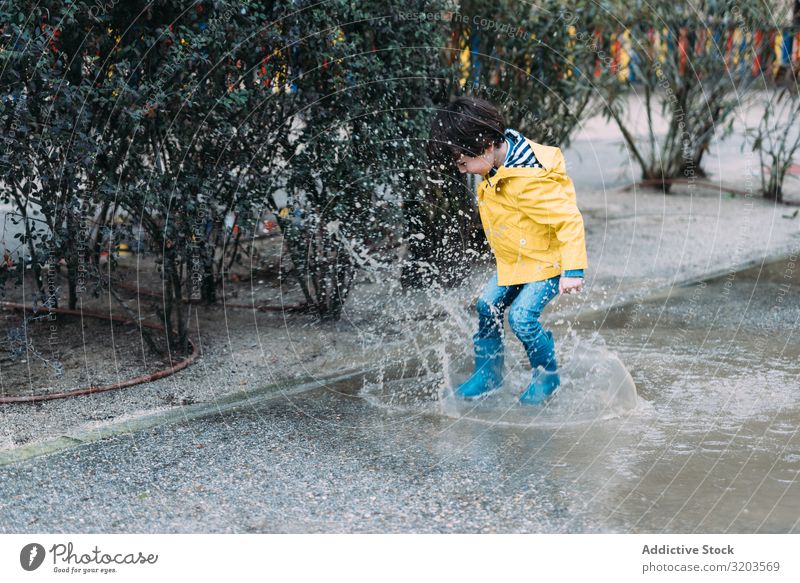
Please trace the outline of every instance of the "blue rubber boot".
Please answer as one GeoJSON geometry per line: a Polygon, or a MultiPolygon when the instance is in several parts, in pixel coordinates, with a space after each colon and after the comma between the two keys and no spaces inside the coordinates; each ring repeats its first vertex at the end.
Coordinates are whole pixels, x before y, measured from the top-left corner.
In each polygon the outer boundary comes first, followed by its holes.
{"type": "Polygon", "coordinates": [[[490,339],[475,339],[475,371],[467,381],[457,387],[455,391],[456,396],[468,400],[478,399],[487,396],[502,387],[504,358],[502,340],[490,339]]]}
{"type": "Polygon", "coordinates": [[[560,386],[560,380],[555,353],[555,348],[551,331],[546,331],[539,348],[542,357],[534,364],[531,383],[519,399],[520,403],[526,405],[536,405],[544,403],[551,397],[560,386]]]}

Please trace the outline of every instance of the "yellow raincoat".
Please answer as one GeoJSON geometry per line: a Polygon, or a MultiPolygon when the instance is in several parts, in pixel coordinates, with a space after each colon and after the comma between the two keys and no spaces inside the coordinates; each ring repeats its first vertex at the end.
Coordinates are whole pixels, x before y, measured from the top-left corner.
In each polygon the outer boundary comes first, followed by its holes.
{"type": "Polygon", "coordinates": [[[566,171],[564,158],[559,148],[542,145],[528,140],[542,168],[528,168],[500,167],[492,177],[485,177],[478,187],[478,206],[484,230],[497,262],[498,285],[505,286],[528,283],[548,279],[570,269],[585,269],[588,265],[582,216],[577,206],[574,186],[566,171]]]}

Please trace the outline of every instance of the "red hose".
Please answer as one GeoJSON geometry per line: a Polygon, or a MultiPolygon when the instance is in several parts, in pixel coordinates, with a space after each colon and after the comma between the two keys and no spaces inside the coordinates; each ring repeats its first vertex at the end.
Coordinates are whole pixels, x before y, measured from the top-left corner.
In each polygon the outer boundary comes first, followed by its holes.
{"type": "MultiPolygon", "coordinates": [[[[104,385],[99,385],[43,395],[19,396],[0,396],[0,404],[24,402],[34,402],[58,399],[102,392],[149,382],[169,376],[193,363],[197,356],[197,347],[192,341],[188,340],[191,350],[190,355],[171,367],[123,381],[104,385]]],[[[143,321],[136,322],[122,316],[109,315],[97,312],[75,310],[64,308],[46,308],[47,313],[59,313],[68,315],[85,316],[123,323],[138,324],[147,328],[163,331],[164,327],[157,323],[143,321]]],[[[36,311],[35,307],[25,304],[1,301],[0,308],[24,311],[36,311]]]]}

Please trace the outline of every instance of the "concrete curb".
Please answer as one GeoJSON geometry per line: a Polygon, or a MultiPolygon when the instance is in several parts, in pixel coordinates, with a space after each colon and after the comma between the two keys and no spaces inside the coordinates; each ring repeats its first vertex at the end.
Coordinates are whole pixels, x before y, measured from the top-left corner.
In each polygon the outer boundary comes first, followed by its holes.
{"type": "Polygon", "coordinates": [[[351,369],[329,376],[301,379],[270,385],[251,391],[239,391],[222,397],[218,400],[190,405],[115,422],[96,428],[76,431],[51,439],[0,452],[0,467],[11,465],[36,457],[52,454],[116,436],[129,434],[164,425],[197,419],[215,415],[254,405],[284,396],[292,396],[308,391],[343,383],[349,384],[367,377],[372,371],[365,369],[351,369]]]}

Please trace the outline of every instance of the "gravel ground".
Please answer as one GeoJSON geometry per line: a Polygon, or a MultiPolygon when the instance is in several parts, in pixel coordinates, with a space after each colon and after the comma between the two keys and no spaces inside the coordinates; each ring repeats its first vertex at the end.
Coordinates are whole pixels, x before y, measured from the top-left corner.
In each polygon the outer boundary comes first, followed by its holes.
{"type": "Polygon", "coordinates": [[[260,532],[546,532],[566,529],[591,530],[559,492],[552,465],[543,466],[532,458],[527,466],[519,464],[531,447],[541,448],[547,441],[547,432],[520,433],[518,437],[483,435],[471,424],[452,425],[448,420],[434,417],[410,418],[374,409],[362,400],[318,389],[293,399],[275,399],[262,406],[234,414],[158,428],[72,449],[57,456],[39,458],[4,468],[0,475],[0,532],[260,532]]]}

